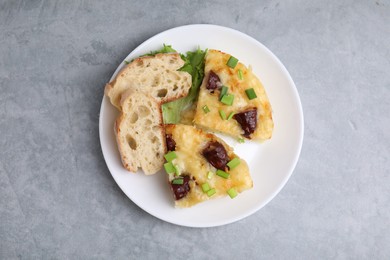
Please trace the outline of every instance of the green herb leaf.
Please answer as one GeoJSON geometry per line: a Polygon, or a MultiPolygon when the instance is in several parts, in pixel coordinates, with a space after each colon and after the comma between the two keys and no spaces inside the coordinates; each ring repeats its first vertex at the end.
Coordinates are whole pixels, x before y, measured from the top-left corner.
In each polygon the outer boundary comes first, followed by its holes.
{"type": "Polygon", "coordinates": [[[233,104],[234,99],[234,95],[232,94],[226,94],[222,97],[221,102],[224,104],[230,106],[233,104]]]}
{"type": "Polygon", "coordinates": [[[227,191],[227,192],[231,199],[232,198],[233,199],[234,198],[238,195],[237,190],[236,192],[235,188],[232,188],[227,191]]]}
{"type": "Polygon", "coordinates": [[[241,80],[243,80],[243,74],[241,69],[239,69],[238,72],[238,78],[241,80]]]}
{"type": "Polygon", "coordinates": [[[250,88],[245,90],[247,96],[249,100],[251,100],[257,97],[257,96],[253,88],[250,88]]]}
{"type": "Polygon", "coordinates": [[[217,175],[223,178],[227,179],[229,177],[229,173],[226,172],[218,169],[216,173],[216,175],[217,175]]]}
{"type": "Polygon", "coordinates": [[[236,157],[234,158],[230,161],[227,163],[227,165],[229,168],[231,170],[238,166],[240,163],[241,162],[239,158],[236,157]]]}
{"type": "Polygon", "coordinates": [[[226,65],[233,69],[235,68],[238,62],[238,59],[232,56],[230,56],[230,57],[226,64],[228,64],[226,65]]]}
{"type": "Polygon", "coordinates": [[[168,174],[175,173],[176,171],[176,170],[173,164],[171,163],[173,162],[168,162],[164,164],[164,168],[165,170],[168,174]]]}
{"type": "Polygon", "coordinates": [[[190,107],[195,102],[199,92],[199,88],[202,82],[204,75],[204,58],[207,50],[202,50],[198,48],[196,51],[191,52],[187,52],[186,55],[181,54],[181,58],[185,61],[185,65],[178,70],[188,72],[192,77],[192,85],[187,96],[171,102],[162,105],[163,119],[165,124],[174,124],[180,121],[181,112],[186,109],[190,107]]]}
{"type": "Polygon", "coordinates": [[[214,195],[216,192],[215,188],[213,188],[207,191],[207,195],[210,197],[214,195]]]}
{"type": "Polygon", "coordinates": [[[235,113],[233,112],[231,112],[227,118],[227,120],[229,120],[233,117],[235,113]]]}
{"type": "Polygon", "coordinates": [[[176,178],[172,180],[172,184],[178,185],[182,185],[184,183],[184,179],[182,178],[176,178]]]}
{"type": "Polygon", "coordinates": [[[173,165],[175,170],[175,175],[178,176],[180,175],[180,170],[178,166],[177,165],[173,165]]]}
{"type": "Polygon", "coordinates": [[[224,120],[226,120],[226,115],[224,111],[223,110],[219,110],[220,117],[224,120]]]}
{"type": "Polygon", "coordinates": [[[208,183],[203,183],[201,186],[201,187],[204,193],[205,192],[206,192],[210,190],[210,187],[208,183]]]}
{"type": "Polygon", "coordinates": [[[227,94],[228,88],[229,87],[223,86],[222,87],[220,91],[219,99],[220,101],[223,97],[224,96],[227,94]]]}
{"type": "Polygon", "coordinates": [[[175,152],[173,151],[172,151],[168,152],[168,153],[164,155],[164,158],[169,162],[170,162],[174,159],[178,157],[177,156],[175,152]]]}
{"type": "Polygon", "coordinates": [[[178,52],[174,49],[173,49],[171,45],[169,45],[163,44],[163,47],[160,49],[156,51],[152,51],[149,53],[141,56],[155,56],[156,54],[163,53],[174,53],[178,52]]]}

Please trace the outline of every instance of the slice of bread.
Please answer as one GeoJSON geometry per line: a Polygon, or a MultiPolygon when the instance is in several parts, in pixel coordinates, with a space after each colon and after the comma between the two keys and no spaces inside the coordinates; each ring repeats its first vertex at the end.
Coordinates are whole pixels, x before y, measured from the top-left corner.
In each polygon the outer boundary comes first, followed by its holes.
{"type": "Polygon", "coordinates": [[[105,93],[109,98],[112,104],[120,110],[121,110],[120,99],[121,101],[121,96],[126,90],[131,89],[149,94],[154,98],[164,103],[174,100],[187,95],[192,83],[192,79],[190,74],[182,71],[178,71],[185,63],[178,53],[166,53],[153,56],[146,56],[138,58],[133,61],[121,70],[113,81],[107,84],[105,88],[105,93]]]}
{"type": "Polygon", "coordinates": [[[144,93],[133,90],[128,90],[122,95],[121,102],[122,111],[115,124],[115,132],[118,146],[123,164],[126,169],[132,172],[136,172],[141,167],[146,175],[154,174],[161,169],[164,163],[164,155],[166,151],[165,136],[161,111],[161,104],[149,95],[144,93]]]}

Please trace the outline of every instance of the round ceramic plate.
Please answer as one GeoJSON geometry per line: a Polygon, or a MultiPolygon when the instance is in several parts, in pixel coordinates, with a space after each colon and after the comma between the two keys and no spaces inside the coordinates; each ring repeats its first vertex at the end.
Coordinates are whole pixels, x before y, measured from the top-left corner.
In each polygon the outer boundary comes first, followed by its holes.
{"type": "MultiPolygon", "coordinates": [[[[173,198],[163,170],[152,176],[146,176],[140,171],[136,173],[130,173],[123,168],[117,147],[113,129],[118,112],[110,103],[107,97],[103,97],[100,114],[99,126],[101,146],[106,163],[114,179],[126,195],[141,208],[155,217],[174,224],[193,227],[208,227],[222,225],[237,221],[254,213],[268,203],[283,187],[291,175],[299,157],[303,139],[303,115],[300,100],[294,83],[286,69],[271,51],[254,39],[236,30],[214,25],[189,25],[168,30],[151,38],[140,45],[125,58],[129,60],[161,48],[163,44],[168,44],[181,53],[194,50],[199,47],[203,49],[216,49],[233,55],[246,65],[251,65],[254,72],[261,80],[267,92],[273,111],[273,117],[275,126],[272,139],[263,143],[247,142],[240,144],[231,138],[223,137],[234,149],[239,156],[247,161],[254,184],[253,188],[240,194],[234,200],[228,197],[210,200],[187,209],[178,209],[174,207],[173,198]]],[[[112,80],[118,72],[125,65],[123,61],[110,79],[112,80]]]]}

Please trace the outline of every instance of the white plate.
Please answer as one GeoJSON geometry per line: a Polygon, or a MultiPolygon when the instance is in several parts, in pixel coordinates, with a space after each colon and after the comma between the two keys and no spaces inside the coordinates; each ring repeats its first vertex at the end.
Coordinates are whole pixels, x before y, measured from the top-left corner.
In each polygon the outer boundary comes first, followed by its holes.
{"type": "MultiPolygon", "coordinates": [[[[163,171],[151,176],[146,176],[140,172],[136,174],[130,173],[123,168],[116,144],[113,128],[118,113],[105,96],[102,101],[99,126],[101,146],[106,163],[113,177],[119,186],[130,199],[141,208],[155,217],[174,224],[193,227],[209,227],[232,223],[252,214],[268,203],[283,187],[291,175],[299,157],[303,139],[303,115],[299,96],[293,81],[282,63],[264,46],[254,39],[236,30],[214,25],[189,25],[171,29],[156,35],[143,43],[127,56],[125,60],[130,60],[141,55],[160,48],[164,43],[170,45],[178,51],[183,53],[197,48],[206,49],[217,49],[233,55],[246,65],[251,65],[255,74],[259,77],[264,85],[272,106],[275,127],[272,139],[262,144],[247,142],[241,145],[229,138],[223,138],[234,147],[236,153],[248,162],[254,183],[253,189],[243,192],[233,200],[228,197],[219,199],[211,200],[188,209],[174,209],[172,196],[163,171]]],[[[111,79],[111,81],[124,64],[121,63],[111,79]]]]}

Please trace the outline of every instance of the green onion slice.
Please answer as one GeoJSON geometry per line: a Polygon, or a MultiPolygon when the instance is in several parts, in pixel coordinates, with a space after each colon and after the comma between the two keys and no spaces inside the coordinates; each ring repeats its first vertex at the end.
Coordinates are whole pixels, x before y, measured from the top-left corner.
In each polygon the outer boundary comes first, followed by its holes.
{"type": "Polygon", "coordinates": [[[227,118],[227,120],[229,120],[233,117],[235,113],[233,112],[231,112],[227,118]]]}
{"type": "Polygon", "coordinates": [[[223,178],[227,179],[229,177],[229,173],[226,172],[219,169],[218,169],[216,173],[216,175],[217,175],[223,178]]]}
{"type": "Polygon", "coordinates": [[[182,178],[176,178],[172,180],[172,184],[181,185],[184,183],[184,179],[182,178]]]}
{"type": "Polygon", "coordinates": [[[229,67],[234,69],[236,66],[238,62],[238,59],[232,56],[230,56],[230,57],[226,64],[228,65],[226,66],[230,66],[229,67]]]}
{"type": "Polygon", "coordinates": [[[243,80],[243,74],[241,69],[239,69],[238,72],[238,78],[241,80],[243,80]]]}
{"type": "Polygon", "coordinates": [[[257,97],[257,96],[253,88],[250,88],[245,90],[247,96],[249,100],[251,100],[257,97]]]}
{"type": "Polygon", "coordinates": [[[221,102],[224,104],[231,106],[233,103],[234,99],[234,95],[232,94],[226,94],[221,98],[221,102]]]}
{"type": "Polygon", "coordinates": [[[164,155],[164,158],[168,161],[166,162],[170,162],[174,159],[178,157],[177,156],[175,152],[173,151],[172,151],[168,152],[168,153],[164,155]]]}
{"type": "Polygon", "coordinates": [[[236,167],[240,164],[240,159],[236,157],[234,158],[230,161],[227,163],[227,167],[228,166],[230,170],[235,168],[236,167]]]}
{"type": "Polygon", "coordinates": [[[177,165],[173,165],[175,169],[175,175],[178,176],[180,175],[180,171],[178,166],[177,165]]]}
{"type": "Polygon", "coordinates": [[[204,112],[205,113],[209,113],[210,111],[210,110],[207,105],[203,106],[202,108],[204,112]]]}
{"type": "Polygon", "coordinates": [[[207,195],[210,197],[214,195],[216,192],[215,188],[213,188],[207,191],[207,195]]]}
{"type": "Polygon", "coordinates": [[[231,199],[232,198],[233,199],[234,198],[238,195],[237,190],[236,192],[235,188],[230,188],[227,192],[231,199]]]}
{"type": "Polygon", "coordinates": [[[212,171],[209,171],[207,175],[207,178],[210,179],[211,179],[214,174],[212,171]]]}
{"type": "Polygon", "coordinates": [[[243,138],[239,138],[238,141],[240,143],[245,143],[245,139],[243,138]]]}
{"type": "Polygon", "coordinates": [[[224,120],[226,120],[226,115],[224,111],[223,110],[219,110],[220,117],[224,120]]]}
{"type": "Polygon", "coordinates": [[[228,88],[229,87],[223,86],[222,86],[219,98],[220,101],[223,97],[223,96],[227,94],[228,88]]]}
{"type": "Polygon", "coordinates": [[[206,192],[210,190],[211,189],[208,183],[207,182],[203,184],[202,183],[201,187],[204,193],[205,192],[206,192]]]}
{"type": "Polygon", "coordinates": [[[169,174],[177,172],[176,171],[176,169],[172,163],[173,162],[168,162],[164,164],[164,168],[167,173],[169,174]]]}

